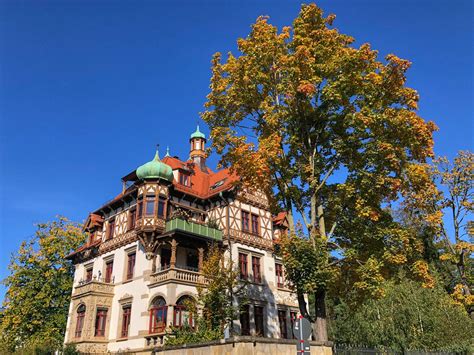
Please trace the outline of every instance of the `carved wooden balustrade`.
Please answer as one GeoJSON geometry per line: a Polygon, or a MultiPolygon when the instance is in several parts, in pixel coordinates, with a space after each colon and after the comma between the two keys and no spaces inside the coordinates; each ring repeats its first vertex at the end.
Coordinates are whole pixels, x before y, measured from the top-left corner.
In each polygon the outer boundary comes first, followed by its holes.
{"type": "Polygon", "coordinates": [[[135,230],[131,230],[123,234],[116,236],[114,236],[114,238],[106,240],[101,243],[99,247],[99,251],[101,254],[115,249],[133,242],[137,240],[137,234],[135,230]]]}
{"type": "MultiPolygon", "coordinates": [[[[245,243],[256,247],[261,248],[268,250],[273,250],[273,244],[272,240],[261,238],[263,237],[250,233],[244,232],[240,230],[234,229],[230,229],[229,233],[232,240],[245,243]]],[[[224,241],[227,237],[227,234],[223,237],[224,241]]]]}

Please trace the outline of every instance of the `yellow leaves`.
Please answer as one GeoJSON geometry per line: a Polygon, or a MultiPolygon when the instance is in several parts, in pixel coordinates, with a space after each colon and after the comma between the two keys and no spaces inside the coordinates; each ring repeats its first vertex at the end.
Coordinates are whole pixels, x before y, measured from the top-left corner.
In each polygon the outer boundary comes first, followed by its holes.
{"type": "Polygon", "coordinates": [[[407,262],[407,258],[405,254],[401,253],[396,254],[392,254],[389,252],[385,252],[384,255],[384,259],[388,262],[395,265],[402,265],[406,263],[407,262]]]}
{"type": "Polygon", "coordinates": [[[389,63],[390,64],[399,67],[402,71],[406,71],[411,65],[412,64],[410,61],[402,59],[393,54],[390,54],[385,57],[385,58],[389,63]]]}
{"type": "Polygon", "coordinates": [[[314,95],[315,91],[316,93],[316,89],[315,85],[310,83],[306,81],[301,81],[297,89],[297,91],[305,95],[310,96],[314,95]]]}
{"type": "Polygon", "coordinates": [[[451,295],[455,304],[461,305],[465,307],[468,309],[474,306],[474,296],[466,292],[465,288],[466,287],[461,284],[457,284],[454,288],[454,289],[451,295]]]}
{"type": "Polygon", "coordinates": [[[466,241],[460,241],[454,245],[454,249],[458,252],[464,251],[470,253],[474,252],[474,244],[471,243],[466,241]]]}
{"type": "Polygon", "coordinates": [[[382,264],[373,257],[370,257],[365,264],[359,267],[356,271],[358,275],[359,281],[354,282],[354,287],[364,293],[366,293],[373,297],[378,298],[384,296],[384,292],[383,287],[384,278],[381,273],[382,264]]]}
{"type": "Polygon", "coordinates": [[[383,79],[381,75],[374,72],[370,72],[364,77],[368,80],[377,85],[380,85],[383,81],[383,79]]]}
{"type": "Polygon", "coordinates": [[[422,286],[425,288],[432,288],[435,286],[435,282],[434,278],[430,275],[429,270],[428,264],[423,260],[419,260],[414,263],[413,264],[411,268],[415,276],[417,276],[422,282],[422,286]]]}

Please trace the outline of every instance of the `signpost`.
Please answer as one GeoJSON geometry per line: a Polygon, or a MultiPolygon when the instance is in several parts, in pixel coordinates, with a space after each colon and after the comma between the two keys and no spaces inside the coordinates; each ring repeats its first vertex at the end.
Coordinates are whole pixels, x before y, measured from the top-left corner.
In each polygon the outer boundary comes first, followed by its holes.
{"type": "Polygon", "coordinates": [[[310,355],[310,346],[308,338],[310,337],[312,332],[311,323],[307,319],[302,316],[300,316],[296,321],[294,326],[293,331],[294,336],[298,339],[297,350],[297,355],[310,355]]]}

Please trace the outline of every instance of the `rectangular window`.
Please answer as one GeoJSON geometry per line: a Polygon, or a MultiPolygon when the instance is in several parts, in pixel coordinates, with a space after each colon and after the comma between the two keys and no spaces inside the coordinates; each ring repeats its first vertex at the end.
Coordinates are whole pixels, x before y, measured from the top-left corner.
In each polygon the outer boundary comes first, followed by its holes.
{"type": "Polygon", "coordinates": [[[260,257],[252,256],[252,263],[253,281],[256,283],[261,283],[262,279],[261,281],[260,262],[260,257]]]}
{"type": "Polygon", "coordinates": [[[152,216],[154,215],[155,203],[155,196],[153,195],[151,195],[146,197],[146,205],[145,214],[148,216],[152,216]]]}
{"type": "Polygon", "coordinates": [[[75,337],[77,338],[81,337],[83,326],[84,325],[85,313],[86,307],[82,304],[83,305],[79,306],[77,313],[76,328],[75,333],[75,337]]]}
{"type": "Polygon", "coordinates": [[[134,274],[135,261],[136,257],[136,253],[130,253],[132,254],[128,254],[127,263],[127,269],[126,280],[129,280],[133,278],[134,274]]]}
{"type": "Polygon", "coordinates": [[[240,278],[243,279],[247,279],[248,275],[247,262],[247,254],[241,253],[239,253],[239,262],[240,278]]]}
{"type": "Polygon", "coordinates": [[[190,186],[190,176],[188,174],[181,172],[179,174],[179,183],[182,185],[186,186],[190,186]]]}
{"type": "Polygon", "coordinates": [[[122,320],[121,335],[122,338],[128,337],[130,321],[131,317],[131,305],[127,305],[122,308],[123,312],[122,320]]]}
{"type": "Polygon", "coordinates": [[[241,211],[242,225],[242,230],[246,232],[250,231],[249,230],[249,212],[243,211],[241,211]]]}
{"type": "MultiPolygon", "coordinates": [[[[295,329],[294,328],[297,318],[297,312],[293,311],[291,311],[290,314],[291,329],[295,329]]],[[[292,338],[295,339],[295,337],[293,334],[292,338]]]]}
{"type": "Polygon", "coordinates": [[[280,331],[280,337],[284,339],[285,339],[288,337],[287,326],[286,315],[286,311],[284,310],[278,310],[278,316],[280,331]]]}
{"type": "Polygon", "coordinates": [[[97,312],[95,326],[95,336],[97,337],[106,335],[105,334],[105,330],[107,315],[107,309],[97,309],[97,312]]]}
{"type": "Polygon", "coordinates": [[[259,337],[263,337],[264,335],[264,322],[263,311],[263,307],[259,306],[255,306],[254,309],[255,330],[255,335],[259,337]]]}
{"type": "Polygon", "coordinates": [[[165,201],[164,199],[160,197],[158,201],[158,209],[157,213],[158,217],[165,217],[165,201]]]}
{"type": "Polygon", "coordinates": [[[128,214],[128,230],[132,230],[135,229],[136,225],[136,208],[134,208],[130,210],[128,214]]]}
{"type": "Polygon", "coordinates": [[[107,239],[112,239],[114,237],[115,229],[115,219],[111,219],[113,220],[110,220],[108,226],[107,239]]]}
{"type": "Polygon", "coordinates": [[[113,265],[113,260],[110,260],[106,262],[105,275],[105,281],[106,283],[110,283],[112,281],[113,265]]]}
{"type": "Polygon", "coordinates": [[[249,305],[246,305],[241,307],[240,315],[241,335],[245,336],[245,335],[249,336],[250,334],[250,324],[249,309],[249,305]]]}
{"type": "Polygon", "coordinates": [[[252,233],[258,235],[259,235],[259,216],[254,214],[251,215],[252,223],[252,233]]]}
{"type": "Polygon", "coordinates": [[[277,285],[277,287],[282,288],[284,287],[283,270],[283,268],[282,264],[276,263],[275,266],[275,270],[277,285]]]}
{"type": "Polygon", "coordinates": [[[141,196],[138,200],[137,205],[137,218],[141,218],[143,213],[143,199],[141,196]]]}
{"type": "Polygon", "coordinates": [[[86,277],[85,275],[86,282],[88,282],[92,281],[93,273],[93,268],[89,268],[87,269],[86,270],[86,277]]]}

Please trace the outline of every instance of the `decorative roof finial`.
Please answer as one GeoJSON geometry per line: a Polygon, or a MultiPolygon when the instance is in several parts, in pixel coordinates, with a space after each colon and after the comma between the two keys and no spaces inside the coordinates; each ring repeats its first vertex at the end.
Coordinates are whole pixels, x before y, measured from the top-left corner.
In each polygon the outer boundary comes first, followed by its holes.
{"type": "Polygon", "coordinates": [[[201,138],[205,139],[205,135],[201,132],[200,131],[199,124],[197,124],[197,127],[195,132],[191,134],[191,135],[190,139],[197,138],[201,138]]]}
{"type": "Polygon", "coordinates": [[[159,152],[159,144],[156,144],[156,151],[154,159],[156,161],[160,161],[159,152]]]}
{"type": "Polygon", "coordinates": [[[167,145],[166,153],[165,157],[170,157],[169,145],[168,147],[167,145]]]}

